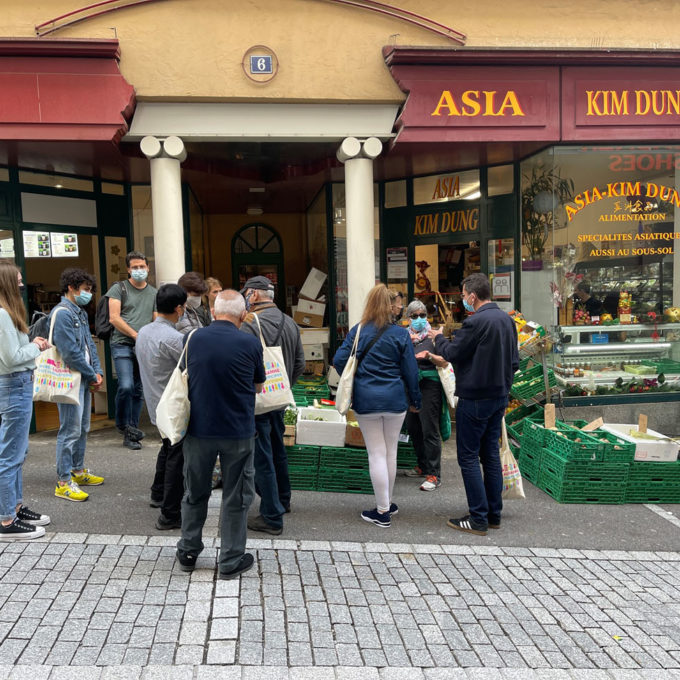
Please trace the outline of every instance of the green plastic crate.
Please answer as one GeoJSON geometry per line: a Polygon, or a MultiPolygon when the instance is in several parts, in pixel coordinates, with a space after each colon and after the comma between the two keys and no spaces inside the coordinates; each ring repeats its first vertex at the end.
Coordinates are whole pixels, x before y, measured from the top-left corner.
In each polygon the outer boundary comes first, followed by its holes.
{"type": "Polygon", "coordinates": [[[645,483],[637,483],[633,486],[629,480],[629,486],[626,490],[625,497],[625,503],[662,503],[673,504],[680,503],[680,487],[677,483],[669,484],[664,484],[651,482],[645,483]]]}
{"type": "MultiPolygon", "coordinates": [[[[543,366],[539,364],[515,376],[515,381],[510,391],[510,395],[515,398],[523,400],[530,398],[545,391],[545,384],[543,374],[543,366]],[[524,382],[522,385],[518,385],[519,382],[524,382]]],[[[555,375],[553,369],[548,369],[548,382],[551,387],[557,384],[555,375]]]]}
{"type": "Polygon", "coordinates": [[[290,479],[291,489],[296,490],[307,490],[316,491],[318,488],[318,467],[314,466],[288,465],[288,470],[290,479]]]}
{"type": "Polygon", "coordinates": [[[320,451],[319,466],[325,468],[340,468],[363,469],[368,469],[368,458],[366,449],[351,448],[321,447],[320,451]]]}
{"type": "Polygon", "coordinates": [[[680,461],[662,462],[632,461],[630,469],[630,480],[632,488],[634,482],[649,484],[669,485],[676,484],[680,490],[680,461]]]}
{"type": "Polygon", "coordinates": [[[368,470],[333,468],[328,468],[320,467],[318,475],[318,491],[346,493],[356,493],[373,494],[373,489],[368,470]]]}
{"type": "Polygon", "coordinates": [[[604,443],[603,462],[619,462],[632,463],[634,460],[636,446],[635,442],[629,442],[611,433],[604,430],[599,429],[589,434],[600,440],[605,439],[608,441],[604,443]]]}
{"type": "Polygon", "coordinates": [[[295,405],[299,407],[305,407],[309,406],[309,403],[306,397],[300,394],[293,392],[294,399],[295,401],[295,405]]]}
{"type": "Polygon", "coordinates": [[[545,430],[546,435],[544,446],[567,460],[574,461],[599,461],[603,460],[604,454],[604,444],[592,437],[588,434],[569,427],[565,426],[556,431],[550,430],[545,430]]]}
{"type": "Polygon", "coordinates": [[[543,407],[537,404],[531,404],[524,406],[520,406],[505,414],[506,426],[522,420],[527,417],[532,415],[537,416],[540,412],[541,420],[543,417],[543,407]]]}
{"type": "Polygon", "coordinates": [[[578,484],[595,482],[610,483],[617,485],[627,485],[630,467],[629,463],[610,463],[598,461],[577,461],[564,459],[560,454],[544,448],[541,460],[541,475],[545,474],[559,478],[564,483],[578,484]]]}
{"type": "Polygon", "coordinates": [[[313,466],[318,467],[319,463],[319,459],[320,447],[316,446],[296,445],[286,447],[289,467],[290,465],[305,466],[313,466]]]}
{"type": "Polygon", "coordinates": [[[566,482],[558,477],[549,473],[546,468],[542,468],[539,480],[538,486],[558,502],[563,503],[604,504],[620,504],[625,502],[626,483],[617,484],[613,482],[604,482],[594,479],[590,481],[566,482]]]}
{"type": "Polygon", "coordinates": [[[516,422],[510,425],[506,423],[506,427],[508,435],[519,443],[521,441],[526,420],[527,419],[523,419],[516,422]]]}
{"type": "Polygon", "coordinates": [[[661,359],[657,361],[650,360],[646,360],[646,362],[654,367],[658,373],[680,373],[680,362],[675,360],[667,359],[661,359]]]}
{"type": "Polygon", "coordinates": [[[417,464],[417,457],[414,448],[398,448],[397,453],[397,469],[409,469],[414,468],[417,464]]]}
{"type": "Polygon", "coordinates": [[[543,453],[541,447],[536,445],[535,442],[524,439],[521,445],[518,463],[522,475],[526,477],[535,484],[539,477],[541,466],[541,461],[543,453]]]}

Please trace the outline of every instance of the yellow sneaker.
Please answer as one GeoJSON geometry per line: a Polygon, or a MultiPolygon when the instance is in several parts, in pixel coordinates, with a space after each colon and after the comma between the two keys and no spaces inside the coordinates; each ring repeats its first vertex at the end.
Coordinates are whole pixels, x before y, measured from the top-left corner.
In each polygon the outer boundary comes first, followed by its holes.
{"type": "Polygon", "coordinates": [[[89,497],[89,495],[81,490],[76,482],[72,481],[62,486],[58,484],[55,489],[55,496],[71,501],[79,502],[86,501],[89,497]]]}
{"type": "Polygon", "coordinates": [[[84,469],[82,473],[76,474],[72,472],[71,477],[72,481],[81,486],[85,485],[94,486],[101,485],[104,481],[104,477],[97,476],[92,473],[88,469],[84,469]]]}

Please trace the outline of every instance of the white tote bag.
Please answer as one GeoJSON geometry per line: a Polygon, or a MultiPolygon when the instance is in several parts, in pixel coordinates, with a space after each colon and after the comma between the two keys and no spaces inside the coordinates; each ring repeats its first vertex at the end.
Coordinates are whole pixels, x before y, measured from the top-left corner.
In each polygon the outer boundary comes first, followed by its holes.
{"type": "Polygon", "coordinates": [[[196,329],[190,332],[177,364],[163,392],[156,409],[156,425],[162,437],[170,440],[171,446],[179,443],[186,435],[190,417],[190,406],[188,382],[188,347],[191,337],[196,329]],[[182,361],[186,356],[185,369],[181,368],[182,361]]]}
{"type": "Polygon", "coordinates": [[[361,326],[358,326],[351,352],[343,371],[338,382],[335,399],[335,409],[342,415],[346,415],[351,406],[354,378],[358,363],[356,355],[361,326]]]}
{"type": "Polygon", "coordinates": [[[503,478],[503,489],[502,496],[503,500],[521,499],[525,499],[521,474],[518,466],[508,442],[507,432],[505,418],[502,419],[502,431],[500,456],[503,478]]]}
{"type": "Polygon", "coordinates": [[[447,400],[451,408],[456,408],[458,399],[455,395],[456,383],[455,374],[452,366],[449,362],[446,367],[437,367],[437,371],[447,400]]]}
{"type": "Polygon", "coordinates": [[[265,374],[265,382],[261,392],[256,394],[255,415],[263,414],[271,411],[284,409],[289,405],[295,403],[285,365],[281,346],[274,346],[268,347],[263,336],[258,316],[254,313],[254,318],[257,324],[263,351],[265,374]]]}
{"type": "MultiPolygon", "coordinates": [[[[79,395],[81,382],[81,373],[70,369],[64,361],[56,347],[53,346],[40,354],[36,361],[36,367],[34,375],[33,401],[40,401],[76,405],[80,403],[79,395]]],[[[50,325],[48,342],[52,345],[55,321],[57,314],[61,311],[69,312],[63,307],[57,307],[53,313],[50,325]]]]}

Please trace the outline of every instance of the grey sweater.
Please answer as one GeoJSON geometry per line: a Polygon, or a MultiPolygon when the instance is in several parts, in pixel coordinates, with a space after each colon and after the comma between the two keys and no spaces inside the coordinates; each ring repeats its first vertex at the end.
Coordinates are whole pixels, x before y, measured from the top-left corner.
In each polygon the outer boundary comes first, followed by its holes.
{"type": "Polygon", "coordinates": [[[0,308],[0,375],[3,375],[24,370],[30,370],[35,369],[35,360],[40,353],[38,346],[30,342],[27,334],[19,332],[5,309],[0,308]]]}
{"type": "Polygon", "coordinates": [[[299,328],[291,317],[282,313],[273,303],[265,302],[263,303],[255,303],[251,308],[251,312],[242,325],[240,330],[254,335],[259,338],[257,324],[254,320],[252,315],[257,314],[265,341],[268,346],[273,345],[283,322],[283,327],[278,345],[281,347],[287,374],[292,387],[304,371],[305,363],[304,353],[299,328]]]}

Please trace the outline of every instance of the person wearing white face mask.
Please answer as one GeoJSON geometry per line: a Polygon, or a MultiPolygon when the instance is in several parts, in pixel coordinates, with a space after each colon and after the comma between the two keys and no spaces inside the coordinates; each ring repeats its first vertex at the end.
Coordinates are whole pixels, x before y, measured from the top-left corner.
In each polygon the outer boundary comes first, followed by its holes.
{"type": "Polygon", "coordinates": [[[123,445],[132,450],[142,449],[140,441],[144,436],[144,432],[138,428],[143,402],[143,389],[135,352],[135,344],[138,331],[145,325],[153,321],[156,315],[155,310],[156,289],[147,282],[149,269],[145,254],[133,251],[126,255],[126,261],[129,277],[127,281],[115,283],[107,292],[110,322],[115,328],[110,341],[111,355],[115,365],[118,382],[116,397],[116,427],[123,436],[123,445]]]}
{"type": "Polygon", "coordinates": [[[70,268],[61,273],[60,284],[63,298],[50,314],[50,323],[53,324],[53,343],[70,369],[81,373],[81,380],[78,405],[58,403],[60,427],[57,437],[56,461],[57,465],[57,483],[54,496],[67,500],[79,502],[86,501],[90,495],[79,487],[101,485],[105,480],[84,467],[86,443],[90,422],[92,391],[98,391],[102,384],[102,370],[90,330],[87,314],[83,308],[89,304],[96,285],[94,277],[82,269],[70,268]]]}
{"type": "Polygon", "coordinates": [[[186,309],[185,313],[176,325],[177,330],[184,335],[188,334],[192,330],[210,325],[212,319],[209,311],[202,303],[202,298],[208,291],[208,287],[202,276],[196,272],[187,272],[180,277],[177,284],[183,288],[187,295],[186,309]]]}

